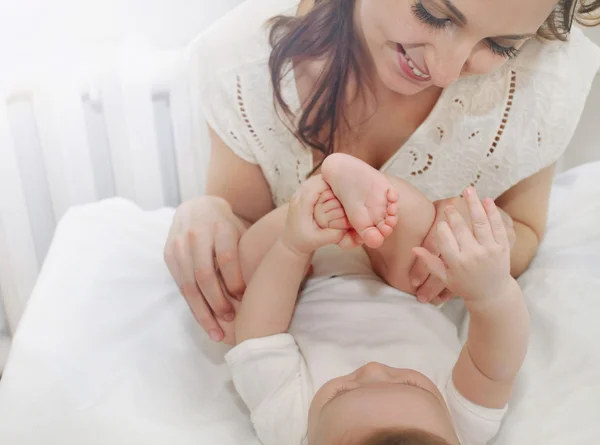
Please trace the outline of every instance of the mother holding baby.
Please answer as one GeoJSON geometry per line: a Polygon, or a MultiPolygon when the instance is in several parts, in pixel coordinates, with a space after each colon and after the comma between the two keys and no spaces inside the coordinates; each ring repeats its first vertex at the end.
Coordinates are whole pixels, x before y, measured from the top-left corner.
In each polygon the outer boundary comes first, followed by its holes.
{"type": "MultiPolygon", "coordinates": [[[[442,209],[450,203],[468,218],[460,192],[471,184],[481,196],[493,198],[502,212],[511,242],[511,272],[516,278],[527,269],[543,237],[555,164],[567,146],[580,118],[597,67],[589,56],[597,49],[572,24],[576,20],[589,24],[600,9],[600,0],[583,1],[569,0],[498,0],[483,2],[476,0],[247,0],[196,40],[190,49],[193,67],[192,80],[210,130],[212,144],[206,196],[183,203],[177,210],[165,249],[166,263],[200,324],[214,341],[224,340],[221,324],[236,317],[228,295],[241,298],[245,287],[238,254],[238,243],[245,230],[275,208],[285,205],[299,186],[332,153],[347,153],[388,174],[409,182],[435,203],[438,220],[445,218],[442,209]]],[[[414,292],[423,303],[440,303],[451,297],[440,281],[429,275],[422,263],[416,261],[409,276],[414,292]]],[[[385,274],[394,268],[378,260],[377,249],[367,249],[377,273],[393,285],[394,277],[385,274]]],[[[423,247],[438,255],[434,229],[424,240],[423,247]]]]}

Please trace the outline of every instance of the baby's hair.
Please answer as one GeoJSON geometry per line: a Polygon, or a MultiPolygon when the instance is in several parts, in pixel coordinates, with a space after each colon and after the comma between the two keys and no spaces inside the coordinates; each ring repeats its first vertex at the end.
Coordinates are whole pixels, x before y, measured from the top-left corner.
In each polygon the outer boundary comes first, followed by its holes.
{"type": "Polygon", "coordinates": [[[390,430],[381,430],[376,432],[366,439],[359,443],[361,445],[451,445],[445,439],[425,431],[417,429],[394,429],[390,430]]]}

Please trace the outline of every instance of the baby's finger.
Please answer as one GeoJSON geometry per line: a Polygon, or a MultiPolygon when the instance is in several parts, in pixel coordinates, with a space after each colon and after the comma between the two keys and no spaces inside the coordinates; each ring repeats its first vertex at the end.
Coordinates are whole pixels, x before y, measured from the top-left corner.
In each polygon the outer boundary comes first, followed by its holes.
{"type": "Polygon", "coordinates": [[[454,261],[460,252],[460,248],[455,236],[449,225],[446,221],[440,221],[437,226],[437,234],[438,248],[447,265],[454,261]]]}
{"type": "Polygon", "coordinates": [[[362,239],[354,229],[349,229],[345,234],[341,240],[337,245],[343,249],[348,250],[353,249],[359,247],[363,243],[362,239]]]}
{"type": "Polygon", "coordinates": [[[459,248],[462,251],[476,248],[478,244],[467,224],[456,208],[453,206],[447,206],[445,212],[449,227],[453,234],[459,248]]]}
{"type": "Polygon", "coordinates": [[[445,289],[439,296],[433,299],[430,303],[434,305],[434,306],[438,306],[448,301],[453,298],[453,293],[447,289],[445,289]]]}
{"type": "Polygon", "coordinates": [[[495,204],[493,200],[487,198],[484,202],[484,207],[490,223],[492,233],[496,242],[503,246],[510,247],[508,237],[503,218],[495,204]]]}
{"type": "Polygon", "coordinates": [[[474,188],[470,187],[463,192],[468,205],[472,222],[474,235],[478,242],[483,245],[487,245],[493,243],[494,239],[489,222],[488,217],[474,188]]]}
{"type": "Polygon", "coordinates": [[[319,244],[323,245],[336,244],[340,243],[344,238],[348,231],[333,229],[323,229],[315,236],[319,239],[319,244]]]}
{"type": "Polygon", "coordinates": [[[428,251],[421,247],[416,247],[412,249],[412,250],[415,255],[425,264],[430,274],[442,281],[443,283],[447,283],[447,275],[446,268],[443,262],[440,258],[433,255],[428,251]]]}
{"type": "Polygon", "coordinates": [[[320,195],[319,201],[319,205],[321,208],[323,213],[327,213],[331,211],[338,210],[344,210],[341,204],[338,200],[334,198],[329,199],[324,195],[329,194],[329,190],[320,195]]]}
{"type": "MultiPolygon", "coordinates": [[[[419,287],[424,284],[430,275],[429,271],[423,261],[417,259],[410,272],[411,284],[416,287],[419,287]]],[[[436,256],[440,254],[437,242],[437,227],[430,229],[430,230],[421,246],[432,254],[436,256]]]]}
{"type": "Polygon", "coordinates": [[[321,175],[317,175],[310,178],[301,185],[299,202],[302,214],[312,216],[314,212],[314,208],[319,200],[321,194],[330,189],[329,186],[323,179],[321,175]]]}

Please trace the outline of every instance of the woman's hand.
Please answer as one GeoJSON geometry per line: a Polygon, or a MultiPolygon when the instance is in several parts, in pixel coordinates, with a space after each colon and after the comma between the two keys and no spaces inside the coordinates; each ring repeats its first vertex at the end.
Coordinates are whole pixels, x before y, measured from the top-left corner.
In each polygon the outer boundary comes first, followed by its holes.
{"type": "MultiPolygon", "coordinates": [[[[420,302],[425,303],[440,304],[449,300],[453,295],[444,285],[440,280],[431,275],[422,260],[417,259],[410,273],[411,282],[417,287],[417,297],[420,302]]],[[[432,254],[436,256],[440,255],[436,237],[437,227],[440,221],[446,221],[445,208],[449,206],[453,206],[457,210],[468,225],[469,229],[473,230],[472,222],[467,204],[464,198],[458,197],[437,201],[434,203],[436,210],[436,218],[422,245],[427,250],[432,254]]],[[[505,212],[500,209],[498,209],[502,217],[508,236],[510,247],[512,248],[516,240],[516,234],[512,218],[505,212]]]]}
{"type": "Polygon", "coordinates": [[[235,318],[234,307],[225,292],[239,300],[243,294],[245,286],[239,261],[238,244],[241,236],[245,229],[239,218],[235,216],[229,204],[224,199],[206,196],[185,202],[177,210],[166,242],[164,254],[166,263],[170,272],[191,309],[196,319],[213,341],[222,342],[225,333],[220,324],[230,322],[235,318]]]}

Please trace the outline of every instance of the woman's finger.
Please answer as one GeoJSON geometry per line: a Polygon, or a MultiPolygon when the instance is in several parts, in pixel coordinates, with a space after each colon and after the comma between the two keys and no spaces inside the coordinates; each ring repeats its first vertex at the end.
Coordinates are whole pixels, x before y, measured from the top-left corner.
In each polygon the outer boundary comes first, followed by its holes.
{"type": "MultiPolygon", "coordinates": [[[[474,249],[478,244],[467,224],[462,216],[454,206],[447,206],[445,211],[447,223],[460,250],[474,249]]],[[[438,230],[438,236],[440,235],[438,230]]],[[[443,221],[440,226],[444,223],[443,221]]]]}
{"type": "Polygon", "coordinates": [[[240,235],[237,229],[229,223],[224,222],[217,224],[215,238],[215,256],[225,287],[229,294],[238,299],[242,298],[246,286],[243,278],[239,256],[239,245],[240,235]]]}
{"type": "Polygon", "coordinates": [[[495,204],[493,200],[489,199],[484,200],[484,205],[485,211],[488,217],[491,227],[491,231],[496,242],[499,244],[510,248],[507,232],[503,218],[495,204]]]}
{"type": "Polygon", "coordinates": [[[215,269],[213,235],[212,231],[203,230],[190,234],[190,238],[192,247],[191,251],[191,255],[193,262],[192,272],[198,287],[212,311],[216,316],[226,321],[231,321],[236,317],[232,306],[225,297],[219,281],[219,278],[215,269]]]}
{"type": "Polygon", "coordinates": [[[183,284],[175,252],[174,243],[173,241],[169,239],[165,248],[164,253],[164,260],[170,273],[174,280],[178,288],[181,290],[183,284]]]}
{"type": "Polygon", "coordinates": [[[465,199],[466,199],[470,214],[473,228],[473,233],[477,241],[482,245],[488,245],[495,242],[486,212],[474,188],[469,186],[464,192],[465,199]]]}
{"type": "Polygon", "coordinates": [[[191,253],[191,249],[188,243],[181,243],[178,249],[177,259],[178,269],[181,273],[181,277],[182,283],[180,287],[181,292],[185,298],[195,318],[213,341],[220,342],[223,338],[223,332],[214,317],[213,313],[205,300],[204,296],[198,287],[195,279],[191,253]]]}

